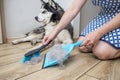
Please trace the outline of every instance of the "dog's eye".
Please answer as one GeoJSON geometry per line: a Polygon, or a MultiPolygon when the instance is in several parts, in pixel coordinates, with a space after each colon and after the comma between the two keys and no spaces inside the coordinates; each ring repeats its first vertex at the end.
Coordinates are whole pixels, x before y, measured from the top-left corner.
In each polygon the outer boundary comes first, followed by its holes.
{"type": "Polygon", "coordinates": [[[41,13],[46,13],[48,11],[44,11],[41,13]]]}

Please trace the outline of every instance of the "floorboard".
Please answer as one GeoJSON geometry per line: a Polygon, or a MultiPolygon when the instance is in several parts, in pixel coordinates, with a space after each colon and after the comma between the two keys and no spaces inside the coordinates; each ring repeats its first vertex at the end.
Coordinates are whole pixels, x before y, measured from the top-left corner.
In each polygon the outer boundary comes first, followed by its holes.
{"type": "Polygon", "coordinates": [[[119,70],[120,62],[119,64],[120,60],[120,59],[117,59],[115,60],[103,61],[98,64],[97,66],[92,69],[87,73],[88,75],[96,77],[100,79],[101,80],[120,80],[120,68],[119,70]]]}
{"type": "Polygon", "coordinates": [[[100,80],[98,79],[97,78],[86,75],[83,76],[76,80],[100,80]]]}
{"type": "Polygon", "coordinates": [[[79,54],[81,53],[76,50],[75,49],[72,53],[72,54],[69,59],[65,62],[65,69],[61,70],[58,66],[50,67],[45,69],[41,69],[41,70],[37,72],[24,77],[17,80],[76,80],[79,76],[83,74],[97,63],[101,62],[100,61],[96,59],[91,55],[83,54],[79,54]]]}
{"type": "Polygon", "coordinates": [[[35,65],[31,65],[21,64],[21,62],[20,62],[26,51],[27,51],[30,49],[37,47],[42,44],[38,44],[35,46],[33,46],[29,43],[23,43],[16,45],[12,45],[11,43],[7,43],[7,44],[0,45],[0,80],[120,80],[120,75],[119,77],[120,71],[119,67],[120,65],[120,59],[110,60],[106,61],[102,61],[95,58],[92,54],[86,53],[87,54],[80,53],[78,49],[77,48],[72,51],[68,60],[64,62],[65,67],[64,69],[60,69],[59,65],[43,69],[42,70],[42,66],[43,62],[44,54],[50,50],[48,49],[46,50],[41,53],[42,59],[43,60],[39,63],[35,65]]]}

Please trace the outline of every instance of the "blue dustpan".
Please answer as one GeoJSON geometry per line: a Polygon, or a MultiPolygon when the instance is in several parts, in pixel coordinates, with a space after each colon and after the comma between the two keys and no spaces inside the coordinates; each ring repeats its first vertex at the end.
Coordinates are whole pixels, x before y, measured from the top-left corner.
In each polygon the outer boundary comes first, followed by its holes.
{"type": "MultiPolygon", "coordinates": [[[[62,47],[66,52],[66,54],[64,58],[63,59],[64,62],[67,58],[68,59],[69,56],[72,50],[76,47],[80,46],[83,42],[82,40],[77,42],[76,43],[63,45],[62,47]]],[[[57,60],[50,59],[49,56],[50,53],[48,53],[50,52],[46,53],[43,64],[42,68],[46,68],[52,66],[59,64],[57,60]]]]}
{"type": "Polygon", "coordinates": [[[28,61],[29,61],[34,58],[38,58],[39,60],[40,56],[40,51],[45,48],[48,44],[44,45],[43,45],[37,48],[27,52],[27,54],[26,52],[24,56],[21,61],[23,63],[24,63],[28,61]]]}

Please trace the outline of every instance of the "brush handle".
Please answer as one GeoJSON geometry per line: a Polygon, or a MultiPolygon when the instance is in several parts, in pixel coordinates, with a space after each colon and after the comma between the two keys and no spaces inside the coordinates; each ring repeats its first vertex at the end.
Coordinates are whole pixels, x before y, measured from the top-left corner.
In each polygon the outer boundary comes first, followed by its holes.
{"type": "Polygon", "coordinates": [[[80,46],[83,42],[83,40],[81,40],[79,41],[74,43],[73,46],[76,47],[80,46]]]}
{"type": "Polygon", "coordinates": [[[28,52],[24,55],[25,57],[30,56],[36,53],[41,51],[43,49],[50,43],[52,42],[51,40],[48,44],[44,45],[41,46],[35,49],[28,52]]]}

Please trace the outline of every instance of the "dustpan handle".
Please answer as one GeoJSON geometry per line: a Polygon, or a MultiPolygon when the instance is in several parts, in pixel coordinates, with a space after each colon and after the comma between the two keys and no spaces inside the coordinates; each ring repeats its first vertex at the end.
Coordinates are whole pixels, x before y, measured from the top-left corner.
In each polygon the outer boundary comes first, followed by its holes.
{"type": "Polygon", "coordinates": [[[74,45],[74,47],[76,47],[80,46],[83,42],[83,40],[79,40],[81,41],[76,42],[72,45],[74,45]]]}

